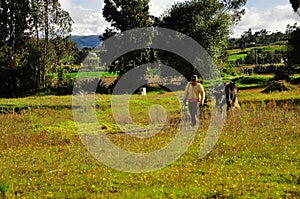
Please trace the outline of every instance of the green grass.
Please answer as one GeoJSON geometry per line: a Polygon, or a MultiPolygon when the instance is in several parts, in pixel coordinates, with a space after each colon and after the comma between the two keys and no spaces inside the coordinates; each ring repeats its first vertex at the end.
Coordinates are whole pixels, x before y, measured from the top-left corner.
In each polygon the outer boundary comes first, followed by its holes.
{"type": "Polygon", "coordinates": [[[270,84],[274,79],[274,75],[250,75],[252,76],[244,75],[239,75],[233,76],[229,75],[225,75],[223,76],[224,82],[234,82],[237,87],[241,90],[248,89],[265,87],[270,84]]]}
{"type": "MultiPolygon", "coordinates": [[[[162,169],[153,172],[136,174],[123,172],[112,169],[97,161],[83,145],[76,130],[71,109],[71,96],[59,96],[31,97],[15,99],[0,99],[0,105],[31,107],[18,114],[9,113],[0,115],[0,146],[1,150],[0,181],[8,188],[5,193],[5,198],[300,198],[300,174],[299,161],[300,157],[299,90],[281,93],[269,94],[239,92],[239,100],[242,105],[241,111],[227,118],[223,131],[216,145],[211,153],[202,159],[197,158],[206,131],[210,122],[209,118],[202,120],[197,134],[191,146],[179,159],[162,169]]],[[[154,103],[164,105],[169,112],[168,126],[154,137],[146,139],[140,139],[119,133],[113,121],[110,106],[111,95],[97,95],[96,101],[98,122],[112,129],[108,136],[116,145],[135,152],[148,152],[164,146],[175,136],[176,120],[180,106],[173,93],[153,93],[146,96],[135,95],[131,97],[131,113],[136,121],[141,121],[145,126],[149,121],[148,110],[154,103]]]]}
{"type": "MultiPolygon", "coordinates": [[[[70,73],[64,73],[63,78],[71,78],[82,77],[91,78],[108,77],[116,77],[119,75],[116,73],[111,73],[106,71],[104,72],[82,72],[76,73],[78,72],[70,73]]],[[[52,74],[54,78],[58,78],[58,73],[52,73],[51,76],[52,74]]]]}
{"type": "Polygon", "coordinates": [[[234,62],[240,58],[244,59],[247,55],[247,51],[248,52],[252,51],[256,49],[261,49],[261,50],[263,53],[270,52],[274,53],[277,49],[277,51],[281,51],[285,52],[287,50],[287,46],[283,45],[269,45],[271,46],[266,46],[252,47],[244,49],[235,49],[229,50],[227,51],[229,55],[228,61],[230,62],[234,62]],[[243,52],[245,53],[240,53],[243,52]]]}
{"type": "Polygon", "coordinates": [[[273,76],[260,76],[262,75],[257,76],[253,75],[254,76],[242,76],[231,79],[231,81],[235,82],[236,86],[240,89],[246,89],[258,87],[264,87],[271,83],[274,79],[273,76]]]}
{"type": "Polygon", "coordinates": [[[239,58],[243,59],[248,55],[246,54],[233,54],[229,56],[228,61],[230,62],[234,62],[239,59],[241,59],[239,58]]]}
{"type": "Polygon", "coordinates": [[[285,45],[269,45],[271,46],[257,47],[260,49],[264,52],[275,52],[276,50],[279,51],[285,51],[287,50],[287,46],[285,45]]]}
{"type": "Polygon", "coordinates": [[[287,50],[287,46],[285,45],[268,45],[270,46],[265,46],[251,47],[247,48],[242,50],[243,49],[236,49],[228,50],[228,54],[230,55],[237,54],[243,51],[243,52],[247,52],[255,49],[260,49],[264,52],[275,52],[276,50],[281,51],[285,51],[287,50]]]}

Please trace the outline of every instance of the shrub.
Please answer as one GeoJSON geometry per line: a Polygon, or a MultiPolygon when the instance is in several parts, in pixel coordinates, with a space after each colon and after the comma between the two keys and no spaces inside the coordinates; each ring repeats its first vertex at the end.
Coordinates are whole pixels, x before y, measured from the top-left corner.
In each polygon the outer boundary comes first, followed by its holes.
{"type": "Polygon", "coordinates": [[[240,77],[232,80],[236,83],[241,84],[260,84],[264,85],[270,82],[271,80],[272,82],[272,78],[266,77],[256,77],[252,76],[254,77],[240,77]]]}
{"type": "Polygon", "coordinates": [[[297,78],[292,78],[290,82],[295,85],[299,85],[300,83],[300,77],[295,77],[297,78]]]}
{"type": "Polygon", "coordinates": [[[285,68],[286,67],[279,67],[281,68],[277,68],[277,71],[276,69],[274,79],[275,81],[284,80],[290,82],[291,78],[290,80],[290,76],[288,72],[285,68]]]}
{"type": "Polygon", "coordinates": [[[262,74],[275,73],[276,71],[276,66],[274,65],[271,65],[267,66],[255,66],[254,68],[254,72],[258,74],[262,74]]]}
{"type": "Polygon", "coordinates": [[[270,93],[276,91],[281,91],[279,92],[290,90],[292,89],[290,85],[285,81],[275,81],[261,92],[266,93],[270,93]]]}

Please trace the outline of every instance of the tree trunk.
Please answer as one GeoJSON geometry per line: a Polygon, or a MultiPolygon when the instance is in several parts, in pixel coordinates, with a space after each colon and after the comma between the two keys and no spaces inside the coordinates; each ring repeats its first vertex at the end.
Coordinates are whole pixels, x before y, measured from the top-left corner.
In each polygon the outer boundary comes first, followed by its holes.
{"type": "Polygon", "coordinates": [[[43,87],[47,86],[46,85],[46,78],[47,68],[48,56],[48,52],[47,47],[48,49],[49,35],[49,19],[48,14],[49,14],[48,10],[49,4],[48,0],[45,0],[44,8],[45,10],[44,22],[45,26],[44,34],[45,32],[44,49],[44,53],[43,64],[42,68],[43,68],[42,72],[43,82],[43,87]]]}

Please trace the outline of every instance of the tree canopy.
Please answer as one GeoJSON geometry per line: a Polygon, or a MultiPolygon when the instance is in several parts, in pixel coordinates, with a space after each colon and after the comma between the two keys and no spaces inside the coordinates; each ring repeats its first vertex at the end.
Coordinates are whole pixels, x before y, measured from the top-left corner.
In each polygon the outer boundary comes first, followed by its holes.
{"type": "Polygon", "coordinates": [[[20,0],[16,1],[2,0],[0,2],[0,68],[1,72],[0,77],[0,88],[3,94],[13,96],[20,91],[35,89],[41,86],[45,86],[47,69],[49,71],[49,66],[57,63],[58,57],[67,55],[59,51],[55,51],[54,46],[62,46],[67,47],[68,45],[65,39],[71,32],[71,27],[73,22],[68,12],[62,9],[58,0],[20,0]]]}
{"type": "MultiPolygon", "coordinates": [[[[300,64],[299,54],[300,52],[300,27],[298,27],[296,23],[293,27],[292,25],[290,28],[290,36],[291,34],[289,41],[289,51],[290,49],[289,63],[287,64],[291,65],[288,67],[292,67],[296,64],[300,64]]],[[[300,17],[300,10],[299,12],[300,4],[300,0],[290,0],[291,6],[292,4],[293,11],[299,15],[300,17]]]]}
{"type": "MultiPolygon", "coordinates": [[[[244,12],[241,8],[245,3],[247,1],[223,1],[213,0],[209,1],[199,0],[193,0],[180,3],[177,3],[170,8],[165,14],[162,19],[161,27],[172,29],[185,34],[189,36],[199,43],[211,56],[220,68],[222,65],[222,56],[227,45],[230,34],[230,28],[232,24],[238,21],[244,12]]],[[[161,58],[165,61],[173,66],[187,77],[190,76],[193,71],[190,65],[186,64],[184,61],[180,61],[172,56],[166,56],[165,53],[161,58]],[[178,60],[178,62],[174,64],[174,60],[178,60]]]]}
{"type": "MultiPolygon", "coordinates": [[[[104,34],[99,37],[104,40],[118,33],[137,28],[150,27],[155,25],[156,18],[149,14],[149,0],[133,0],[129,1],[121,0],[105,0],[104,2],[103,15],[107,21],[111,23],[112,28],[107,28],[104,34]]],[[[130,52],[123,56],[118,58],[115,63],[110,66],[110,71],[119,71],[121,75],[125,73],[130,69],[145,62],[149,61],[150,57],[151,51],[150,49],[143,49],[130,52]]],[[[120,43],[115,46],[106,46],[107,50],[111,52],[118,49],[120,43]]],[[[135,42],[133,37],[131,42],[135,42]]]]}
{"type": "Polygon", "coordinates": [[[128,1],[122,0],[104,0],[103,16],[107,21],[111,23],[112,28],[107,28],[101,38],[105,39],[113,35],[118,32],[123,32],[130,29],[146,27],[151,27],[154,23],[155,18],[149,13],[149,0],[132,0],[128,1]]]}
{"type": "Polygon", "coordinates": [[[291,4],[294,11],[294,12],[298,12],[300,5],[300,0],[290,0],[290,4],[291,4]]]}
{"type": "Polygon", "coordinates": [[[289,40],[289,44],[291,48],[290,57],[291,64],[300,64],[300,56],[299,58],[300,50],[300,28],[298,27],[292,32],[289,40]]]}
{"type": "MultiPolygon", "coordinates": [[[[234,23],[236,23],[245,12],[241,7],[246,4],[246,0],[212,0],[208,1],[204,0],[193,0],[180,3],[176,3],[159,18],[149,15],[149,0],[134,0],[130,1],[120,0],[104,0],[105,5],[103,9],[103,14],[106,20],[111,23],[112,28],[107,28],[105,32],[100,38],[105,39],[117,33],[136,28],[155,26],[171,29],[183,33],[192,38],[202,45],[219,64],[222,64],[221,58],[228,41],[230,33],[230,26],[234,23]]],[[[192,71],[189,67],[184,64],[175,61],[174,56],[169,57],[165,54],[154,52],[145,52],[142,56],[148,56],[145,60],[149,60],[149,55],[155,56],[159,59],[167,62],[172,60],[172,64],[168,64],[177,69],[175,65],[180,65],[182,72],[187,74],[192,71]]],[[[115,67],[115,69],[120,68],[126,68],[126,64],[124,65],[115,67]]]]}

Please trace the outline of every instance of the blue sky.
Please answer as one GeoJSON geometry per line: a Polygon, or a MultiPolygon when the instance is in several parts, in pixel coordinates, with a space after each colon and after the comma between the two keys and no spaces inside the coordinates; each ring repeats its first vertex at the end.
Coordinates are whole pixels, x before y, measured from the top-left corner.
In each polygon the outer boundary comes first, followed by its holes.
{"type": "MultiPolygon", "coordinates": [[[[300,17],[293,13],[289,0],[248,0],[245,9],[246,9],[246,13],[238,24],[232,27],[232,37],[239,37],[242,33],[250,28],[255,32],[264,28],[268,31],[273,32],[279,31],[284,32],[288,24],[292,25],[297,22],[300,26],[300,17]]],[[[104,5],[104,0],[60,0],[63,8],[68,11],[75,22],[73,26],[73,35],[97,35],[102,34],[105,29],[109,25],[102,16],[102,9],[104,5]]],[[[184,1],[186,0],[150,0],[150,13],[158,17],[161,14],[175,2],[184,1]]]]}
{"type": "Polygon", "coordinates": [[[255,7],[260,10],[266,10],[266,9],[274,6],[275,5],[284,5],[289,4],[289,0],[248,0],[246,6],[249,7],[255,7]]]}

